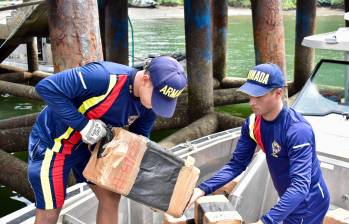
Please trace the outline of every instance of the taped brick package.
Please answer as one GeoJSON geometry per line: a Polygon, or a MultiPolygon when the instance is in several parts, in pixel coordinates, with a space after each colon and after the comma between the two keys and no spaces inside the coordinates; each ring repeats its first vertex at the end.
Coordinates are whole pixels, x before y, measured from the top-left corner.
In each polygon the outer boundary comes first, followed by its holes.
{"type": "Polygon", "coordinates": [[[326,216],[325,217],[324,224],[349,224],[349,211],[341,208],[338,208],[327,212],[326,216]]]}
{"type": "Polygon", "coordinates": [[[227,197],[229,196],[229,195],[235,187],[240,181],[242,177],[245,174],[243,173],[241,174],[234,179],[229,182],[220,188],[216,190],[216,191],[211,194],[215,195],[223,195],[227,197]]]}
{"type": "Polygon", "coordinates": [[[242,219],[240,215],[233,207],[229,201],[225,196],[221,195],[213,195],[211,196],[207,196],[201,197],[196,201],[194,210],[195,222],[197,224],[242,224],[242,219]]]}
{"type": "Polygon", "coordinates": [[[196,184],[200,172],[198,168],[194,167],[194,158],[189,158],[185,161],[162,148],[160,145],[142,136],[134,134],[120,128],[113,128],[114,138],[104,147],[100,147],[101,144],[97,144],[83,173],[88,180],[104,188],[120,194],[141,203],[151,207],[165,212],[176,217],[181,216],[190,198],[192,191],[196,184]]]}

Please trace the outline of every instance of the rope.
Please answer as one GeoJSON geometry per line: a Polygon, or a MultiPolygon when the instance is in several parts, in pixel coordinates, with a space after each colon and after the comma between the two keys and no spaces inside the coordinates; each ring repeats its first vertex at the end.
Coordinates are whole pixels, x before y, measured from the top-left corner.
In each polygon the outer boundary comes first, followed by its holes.
{"type": "Polygon", "coordinates": [[[131,51],[132,63],[132,67],[134,67],[134,33],[132,24],[129,15],[128,17],[128,21],[130,25],[131,31],[131,51]]]}

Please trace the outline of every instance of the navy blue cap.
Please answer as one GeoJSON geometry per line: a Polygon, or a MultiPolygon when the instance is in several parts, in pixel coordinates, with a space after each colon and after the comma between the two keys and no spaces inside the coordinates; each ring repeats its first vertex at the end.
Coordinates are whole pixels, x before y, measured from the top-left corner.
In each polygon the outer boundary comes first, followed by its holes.
{"type": "Polygon", "coordinates": [[[277,64],[267,63],[265,64],[260,64],[256,66],[248,72],[247,79],[246,83],[239,88],[238,90],[247,94],[251,96],[257,97],[262,96],[266,94],[272,90],[276,88],[281,88],[285,86],[285,83],[283,73],[277,64]]]}
{"type": "Polygon", "coordinates": [[[171,57],[167,56],[162,56],[155,58],[151,61],[146,69],[149,73],[153,85],[152,102],[152,110],[159,116],[168,118],[172,117],[175,110],[177,99],[187,85],[187,78],[185,74],[184,70],[182,66],[178,61],[171,57]]]}

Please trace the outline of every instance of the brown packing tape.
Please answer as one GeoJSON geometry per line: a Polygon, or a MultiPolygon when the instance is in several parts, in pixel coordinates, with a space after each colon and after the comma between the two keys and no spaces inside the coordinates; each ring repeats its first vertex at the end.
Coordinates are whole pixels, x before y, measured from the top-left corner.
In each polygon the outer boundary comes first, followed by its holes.
{"type": "Polygon", "coordinates": [[[140,136],[126,131],[120,128],[113,128],[114,136],[112,141],[108,143],[100,158],[97,158],[97,154],[99,147],[99,143],[96,147],[83,173],[85,178],[101,187],[126,196],[130,192],[138,174],[141,161],[147,148],[147,142],[146,138],[140,136]]]}
{"type": "Polygon", "coordinates": [[[209,212],[205,213],[204,218],[203,224],[240,224],[242,223],[242,219],[240,215],[237,211],[220,211],[216,212],[209,212]]]}
{"type": "Polygon", "coordinates": [[[349,211],[341,208],[337,208],[337,209],[332,210],[328,212],[327,213],[325,217],[324,224],[349,224],[349,211]]]}
{"type": "Polygon", "coordinates": [[[192,194],[193,190],[195,187],[200,174],[200,170],[197,168],[193,166],[195,160],[193,161],[194,158],[191,157],[186,160],[190,160],[190,162],[186,162],[186,164],[190,164],[182,167],[179,173],[171,198],[168,210],[165,212],[175,217],[180,217],[183,213],[189,201],[192,194]]]}
{"type": "Polygon", "coordinates": [[[238,182],[238,181],[235,180],[235,179],[231,181],[226,184],[222,187],[218,189],[214,192],[213,191],[212,195],[223,195],[228,196],[233,189],[234,189],[238,182]]]}

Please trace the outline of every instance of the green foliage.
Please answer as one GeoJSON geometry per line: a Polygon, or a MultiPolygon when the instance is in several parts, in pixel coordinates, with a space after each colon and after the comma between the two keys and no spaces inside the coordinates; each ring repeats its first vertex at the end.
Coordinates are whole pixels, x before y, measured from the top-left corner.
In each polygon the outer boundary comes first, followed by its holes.
{"type": "Polygon", "coordinates": [[[297,8],[296,7],[296,4],[297,0],[283,0],[282,2],[282,6],[284,10],[288,10],[297,8]]]}
{"type": "Polygon", "coordinates": [[[339,8],[343,8],[344,6],[344,0],[331,0],[331,6],[334,7],[339,8]]]}
{"type": "MultiPolygon", "coordinates": [[[[342,8],[344,5],[344,0],[317,0],[319,6],[332,7],[338,8],[342,8]]],[[[251,3],[250,0],[228,0],[228,2],[229,6],[234,7],[251,7],[251,3]]],[[[284,10],[296,9],[296,4],[297,0],[282,0],[282,5],[284,10]]]]}
{"type": "MultiPolygon", "coordinates": [[[[328,7],[342,8],[344,5],[344,0],[317,0],[319,6],[328,7]]],[[[250,8],[251,6],[251,1],[249,0],[228,0],[228,5],[232,7],[239,7],[250,8]]],[[[175,6],[184,4],[184,0],[157,0],[157,2],[161,5],[175,6]]],[[[296,9],[296,4],[297,0],[282,0],[282,5],[284,10],[296,9]]]]}
{"type": "Polygon", "coordinates": [[[343,8],[344,6],[344,0],[317,0],[319,6],[323,6],[326,7],[330,6],[336,8],[343,8]]]}
{"type": "Polygon", "coordinates": [[[234,7],[251,7],[251,3],[250,0],[228,0],[228,5],[234,7]]]}
{"type": "Polygon", "coordinates": [[[318,4],[318,5],[323,6],[330,6],[331,4],[331,0],[317,0],[318,4]]]}
{"type": "Polygon", "coordinates": [[[158,0],[157,2],[161,5],[172,6],[183,5],[183,1],[185,0],[158,0]]]}

